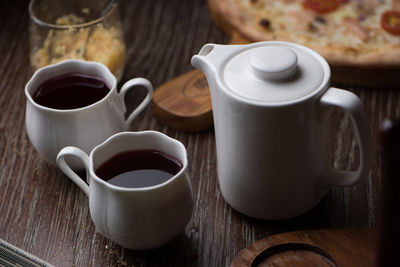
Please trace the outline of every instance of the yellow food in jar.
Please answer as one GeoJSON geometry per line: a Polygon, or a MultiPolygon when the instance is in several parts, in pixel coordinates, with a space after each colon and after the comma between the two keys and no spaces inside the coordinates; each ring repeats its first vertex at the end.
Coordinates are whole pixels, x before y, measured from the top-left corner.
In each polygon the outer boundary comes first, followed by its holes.
{"type": "MultiPolygon", "coordinates": [[[[114,26],[107,28],[103,26],[104,25],[100,23],[89,27],[61,29],[51,29],[47,34],[42,46],[35,50],[31,55],[31,62],[32,66],[35,70],[44,66],[62,61],[68,59],[78,59],[98,62],[106,65],[113,74],[119,79],[121,78],[125,61],[125,45],[123,41],[122,33],[120,28],[114,26]]],[[[70,25],[82,23],[84,20],[74,15],[68,15],[57,18],[56,25],[70,25]]]]}

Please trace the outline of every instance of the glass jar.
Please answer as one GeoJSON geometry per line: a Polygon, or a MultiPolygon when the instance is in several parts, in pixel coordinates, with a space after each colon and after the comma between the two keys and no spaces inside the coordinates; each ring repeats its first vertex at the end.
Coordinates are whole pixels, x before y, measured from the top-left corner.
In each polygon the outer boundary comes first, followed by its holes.
{"type": "Polygon", "coordinates": [[[117,1],[107,0],[89,1],[91,0],[75,0],[69,1],[55,0],[32,0],[29,5],[30,21],[29,29],[30,31],[30,59],[31,65],[34,71],[41,67],[67,59],[77,59],[100,62],[107,66],[119,81],[122,77],[125,61],[125,45],[123,37],[122,29],[117,7],[117,1]]]}

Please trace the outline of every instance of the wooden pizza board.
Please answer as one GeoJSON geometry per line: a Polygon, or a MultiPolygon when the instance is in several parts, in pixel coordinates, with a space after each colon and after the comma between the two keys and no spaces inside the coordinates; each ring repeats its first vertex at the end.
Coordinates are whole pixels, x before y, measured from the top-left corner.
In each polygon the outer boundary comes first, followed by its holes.
{"type": "Polygon", "coordinates": [[[265,266],[305,266],[309,267],[316,266],[361,266],[366,267],[375,265],[376,249],[375,229],[328,229],[326,230],[313,230],[290,232],[271,236],[260,240],[243,249],[239,252],[231,263],[230,267],[265,266]]]}

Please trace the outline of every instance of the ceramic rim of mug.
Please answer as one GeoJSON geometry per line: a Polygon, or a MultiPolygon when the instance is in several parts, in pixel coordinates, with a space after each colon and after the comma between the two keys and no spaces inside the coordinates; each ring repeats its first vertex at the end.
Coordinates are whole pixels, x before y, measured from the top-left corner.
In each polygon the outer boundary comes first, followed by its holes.
{"type": "Polygon", "coordinates": [[[37,24],[42,27],[45,27],[50,29],[61,30],[68,30],[72,28],[75,29],[90,27],[97,24],[101,23],[103,21],[111,14],[115,11],[118,4],[117,0],[110,1],[109,5],[108,5],[106,10],[102,15],[95,19],[88,22],[78,24],[64,25],[59,25],[43,21],[36,16],[34,11],[33,10],[33,6],[36,0],[31,0],[28,7],[30,18],[37,24]]]}
{"type": "MultiPolygon", "coordinates": [[[[246,45],[246,48],[237,52],[224,63],[223,69],[228,62],[228,61],[238,54],[243,52],[247,50],[262,46],[266,44],[273,45],[275,44],[279,46],[281,45],[292,46],[296,47],[302,50],[306,53],[313,57],[320,64],[323,74],[323,78],[319,86],[310,93],[296,99],[274,103],[269,103],[261,102],[241,97],[229,89],[223,78],[223,71],[221,71],[217,77],[216,82],[219,87],[223,88],[223,92],[231,97],[237,101],[260,107],[265,107],[278,108],[292,105],[301,103],[306,101],[316,96],[321,95],[328,89],[331,76],[331,71],[328,62],[320,54],[313,50],[305,46],[289,42],[283,41],[264,41],[246,45]]],[[[211,49],[208,53],[209,53],[213,50],[211,49]]]]}
{"type": "MultiPolygon", "coordinates": [[[[93,148],[89,156],[89,160],[90,164],[89,169],[89,174],[86,169],[86,176],[96,179],[100,183],[106,186],[110,189],[121,191],[129,192],[136,191],[147,191],[157,189],[163,187],[168,184],[173,182],[175,180],[185,172],[188,166],[187,153],[185,146],[181,142],[162,133],[157,131],[149,130],[137,132],[126,131],[117,133],[113,135],[100,144],[93,148]],[[167,180],[161,183],[156,184],[151,186],[141,187],[123,187],[112,184],[106,181],[101,178],[95,173],[93,160],[94,154],[98,152],[104,146],[111,142],[115,139],[121,138],[121,136],[139,136],[142,135],[150,135],[157,139],[164,139],[168,141],[166,142],[174,143],[174,145],[179,147],[179,150],[183,152],[183,159],[176,157],[168,152],[163,151],[159,149],[156,149],[167,154],[175,157],[182,163],[182,167],[177,173],[167,180]]],[[[116,153],[108,155],[102,163],[119,153],[127,151],[138,150],[134,148],[132,149],[122,150],[116,153]]],[[[155,149],[153,148],[149,147],[147,148],[139,148],[142,149],[155,149]]]]}
{"type": "MultiPolygon", "coordinates": [[[[116,89],[117,83],[115,76],[112,74],[106,66],[100,63],[96,62],[92,62],[74,59],[69,59],[54,64],[48,65],[38,69],[32,76],[28,82],[25,87],[25,94],[29,102],[37,108],[48,111],[64,113],[79,112],[88,109],[105,101],[113,91],[116,89]],[[33,84],[35,80],[39,78],[42,74],[42,72],[48,71],[54,68],[62,68],[63,65],[73,65],[76,64],[83,64],[93,69],[93,67],[99,68],[103,70],[111,79],[111,86],[105,78],[104,81],[110,90],[103,98],[89,105],[77,108],[71,109],[58,109],[52,108],[39,104],[34,100],[32,95],[28,90],[28,88],[32,88],[31,90],[36,90],[37,87],[33,88],[33,84]]],[[[54,73],[39,83],[39,85],[43,82],[54,77],[61,75],[71,73],[75,72],[69,71],[54,73]]],[[[94,74],[90,74],[84,73],[90,76],[95,76],[94,74]]],[[[75,73],[82,73],[78,69],[75,73]]]]}

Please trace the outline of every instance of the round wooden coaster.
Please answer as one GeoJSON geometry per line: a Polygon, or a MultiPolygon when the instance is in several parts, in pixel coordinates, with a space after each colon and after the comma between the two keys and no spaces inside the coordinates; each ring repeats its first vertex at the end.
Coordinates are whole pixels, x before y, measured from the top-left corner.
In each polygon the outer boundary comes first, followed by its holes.
{"type": "Polygon", "coordinates": [[[330,229],[326,230],[312,230],[292,232],[275,235],[262,239],[241,250],[232,262],[230,267],[265,266],[366,266],[374,266],[376,246],[374,230],[368,229],[330,229]]]}
{"type": "Polygon", "coordinates": [[[198,70],[193,70],[166,83],[156,89],[153,95],[153,111],[157,118],[166,124],[172,127],[180,130],[194,132],[206,130],[211,127],[213,123],[211,101],[208,84],[204,74],[198,70]]]}

